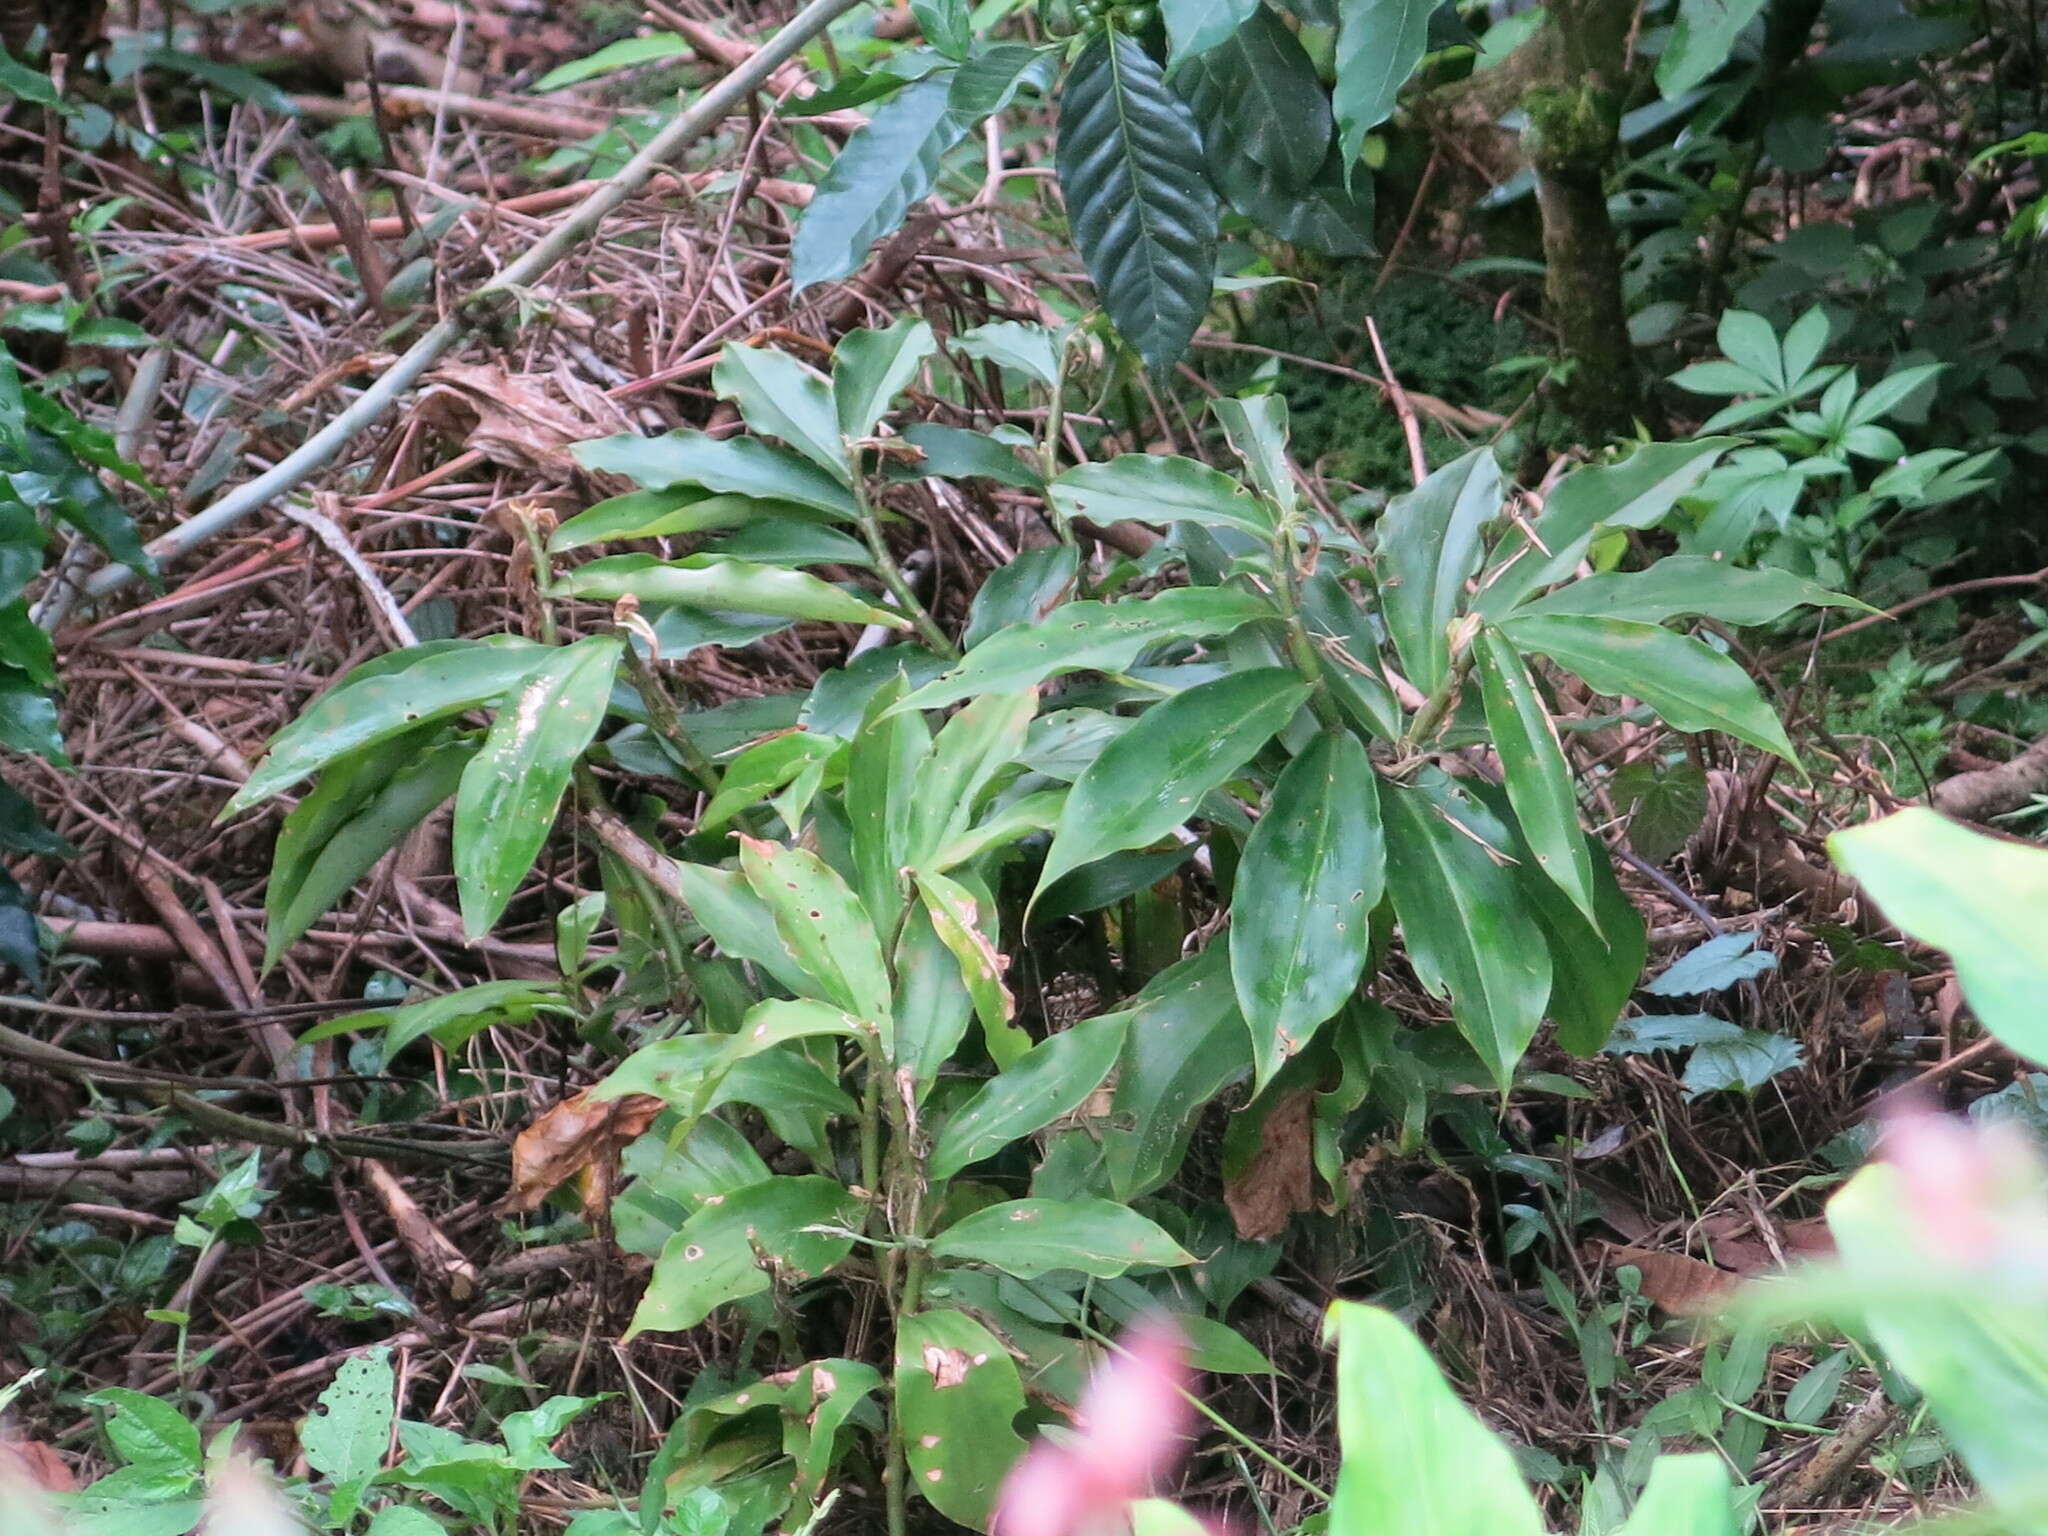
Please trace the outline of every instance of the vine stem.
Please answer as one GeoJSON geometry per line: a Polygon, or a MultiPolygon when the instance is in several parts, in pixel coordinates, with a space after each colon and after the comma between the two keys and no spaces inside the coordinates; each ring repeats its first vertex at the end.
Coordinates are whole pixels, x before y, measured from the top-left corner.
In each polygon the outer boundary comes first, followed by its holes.
{"type": "MultiPolygon", "coordinates": [[[[473,329],[501,313],[572,251],[594,235],[604,221],[662,167],[720,123],[817,35],[864,0],[812,0],[742,64],[722,77],[562,219],[548,235],[442,317],[348,407],[267,472],[232,491],[147,545],[148,552],[157,562],[170,562],[235,526],[298,485],[335,458],[358,435],[394,407],[399,398],[473,329]]],[[[99,598],[133,583],[141,573],[117,563],[101,570],[83,585],[87,596],[99,598]]],[[[65,615],[51,612],[43,620],[50,629],[65,615]]]]}
{"type": "Polygon", "coordinates": [[[884,584],[897,606],[914,625],[920,637],[939,654],[951,660],[958,660],[959,649],[944,633],[918,598],[886,542],[878,515],[856,475],[852,488],[857,507],[858,524],[884,584]]]}

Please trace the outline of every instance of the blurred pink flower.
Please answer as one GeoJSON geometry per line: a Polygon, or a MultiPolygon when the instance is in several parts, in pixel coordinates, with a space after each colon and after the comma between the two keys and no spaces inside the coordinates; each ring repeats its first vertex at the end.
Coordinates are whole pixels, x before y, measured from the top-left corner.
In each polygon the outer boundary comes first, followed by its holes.
{"type": "Polygon", "coordinates": [[[1884,1158],[1897,1170],[1906,1214],[1918,1230],[1928,1259],[1968,1266],[1984,1266],[2005,1258],[2040,1259],[2038,1160],[2022,1135],[2003,1124],[1978,1125],[1909,1101],[1887,1114],[1880,1146],[1884,1158]]]}
{"type": "Polygon", "coordinates": [[[1119,1351],[1093,1376],[1077,1407],[1075,1436],[1059,1443],[1041,1439],[1011,1472],[998,1495],[991,1536],[1089,1536],[1115,1528],[1131,1504],[1147,1497],[1186,1452],[1193,1411],[1185,1394],[1190,1378],[1183,1335],[1169,1319],[1155,1317],[1136,1323],[1126,1335],[1119,1351]]]}

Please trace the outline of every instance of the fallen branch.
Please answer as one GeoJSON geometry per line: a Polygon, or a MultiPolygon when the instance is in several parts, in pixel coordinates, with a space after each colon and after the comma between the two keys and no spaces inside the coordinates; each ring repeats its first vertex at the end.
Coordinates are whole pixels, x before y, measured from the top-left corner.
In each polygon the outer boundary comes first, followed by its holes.
{"type": "MultiPolygon", "coordinates": [[[[544,238],[443,317],[347,408],[276,465],[151,542],[147,550],[157,562],[171,562],[248,518],[334,460],[360,433],[383,416],[473,328],[501,317],[566,255],[594,235],[605,219],[671,160],[722,121],[814,37],[862,0],[813,0],[748,59],[670,123],[616,173],[598,186],[544,238]]],[[[97,599],[134,583],[140,573],[118,563],[101,570],[85,584],[87,593],[97,599]]]]}
{"type": "Polygon", "coordinates": [[[2048,790],[2048,738],[2043,738],[2008,762],[1955,775],[1936,786],[1930,798],[1934,809],[1960,820],[1982,822],[2025,806],[2035,795],[2048,790]]]}

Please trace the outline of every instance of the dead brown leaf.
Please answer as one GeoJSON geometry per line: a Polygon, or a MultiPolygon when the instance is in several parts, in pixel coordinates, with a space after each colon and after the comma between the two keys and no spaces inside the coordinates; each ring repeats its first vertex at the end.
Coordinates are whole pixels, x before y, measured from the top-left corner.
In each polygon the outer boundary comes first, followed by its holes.
{"type": "Polygon", "coordinates": [[[49,1492],[63,1493],[76,1491],[79,1486],[75,1475],[69,1465],[54,1448],[41,1441],[8,1437],[0,1439],[0,1458],[8,1459],[31,1484],[49,1492]]]}
{"type": "Polygon", "coordinates": [[[1300,1089],[1276,1103],[1262,1124],[1260,1146],[1245,1171],[1225,1183],[1224,1199],[1239,1236],[1250,1241],[1263,1241],[1280,1235],[1292,1214],[1313,1208],[1313,1089],[1300,1089]]]}
{"type": "Polygon", "coordinates": [[[557,1104],[519,1133],[513,1145],[511,1189],[497,1207],[498,1214],[521,1214],[535,1211],[551,1192],[572,1177],[586,1175],[584,1194],[586,1216],[600,1216],[609,1203],[610,1173],[624,1147],[648,1130],[665,1101],[652,1095],[630,1094],[615,1100],[594,1100],[587,1090],[557,1104]]]}
{"type": "Polygon", "coordinates": [[[1641,1274],[1641,1294],[1657,1308],[1675,1315],[1698,1315],[1714,1310],[1741,1279],[1734,1273],[1685,1255],[1631,1245],[1596,1242],[1590,1245],[1610,1267],[1635,1266],[1641,1274]]]}
{"type": "Polygon", "coordinates": [[[560,369],[552,374],[514,374],[493,365],[448,363],[431,373],[414,409],[430,426],[457,438],[495,463],[565,479],[578,469],[569,451],[570,445],[586,439],[633,430],[628,415],[599,388],[560,369]]]}

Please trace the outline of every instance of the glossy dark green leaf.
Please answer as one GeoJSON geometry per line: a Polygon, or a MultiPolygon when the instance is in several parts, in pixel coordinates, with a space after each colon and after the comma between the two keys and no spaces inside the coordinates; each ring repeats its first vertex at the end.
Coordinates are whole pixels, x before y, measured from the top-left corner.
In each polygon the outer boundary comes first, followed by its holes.
{"type": "Polygon", "coordinates": [[[753,892],[771,912],[776,932],[802,968],[824,986],[826,1000],[885,1029],[890,1020],[890,984],[876,932],[851,890],[831,868],[807,849],[782,847],[742,836],[740,868],[753,892]]]}
{"type": "Polygon", "coordinates": [[[1491,449],[1479,448],[1433,473],[1416,489],[1392,499],[1378,525],[1381,602],[1387,625],[1410,682],[1426,695],[1441,685],[1449,669],[1449,626],[1463,604],[1465,583],[1477,570],[1482,557],[1481,530],[1500,512],[1503,484],[1491,449]]]}
{"type": "Polygon", "coordinates": [[[1380,795],[1387,843],[1387,881],[1412,967],[1429,992],[1450,996],[1457,1028],[1479,1054],[1503,1092],[1544,1017],[1553,977],[1543,933],[1521,899],[1509,870],[1496,860],[1509,850],[1485,847],[1461,825],[1451,819],[1458,810],[1456,790],[1439,776],[1414,786],[1384,786],[1380,795]]]}
{"type": "Polygon", "coordinates": [[[1192,1256],[1155,1223],[1126,1205],[1099,1199],[1063,1200],[1021,1199],[986,1207],[952,1224],[931,1241],[931,1252],[940,1259],[979,1263],[1028,1280],[1055,1270],[1076,1270],[1101,1278],[1119,1276],[1135,1266],[1170,1267],[1194,1262],[1192,1256]]]}
{"type": "Polygon", "coordinates": [[[0,778],[0,850],[64,859],[75,857],[78,851],[67,841],[45,825],[32,802],[4,780],[0,778]]]}
{"type": "Polygon", "coordinates": [[[1234,990],[1251,1032],[1257,1066],[1255,1093],[1336,1013],[1356,987],[1369,955],[1371,914],[1379,903],[1386,873],[1375,775],[1358,738],[1344,732],[1319,734],[1276,780],[1267,808],[1246,844],[1233,893],[1229,951],[1234,990]]]}
{"type": "Polygon", "coordinates": [[[266,941],[263,967],[267,972],[290,946],[347,891],[456,791],[461,775],[480,744],[477,737],[440,740],[417,751],[407,749],[404,760],[387,768],[378,762],[364,797],[336,825],[329,825],[330,795],[344,789],[332,768],[287,817],[278,835],[271,878],[266,889],[266,941]]]}
{"type": "Polygon", "coordinates": [[[747,427],[757,434],[780,439],[835,479],[850,484],[851,475],[840,439],[839,414],[831,385],[823,376],[788,354],[773,347],[728,343],[721,351],[712,376],[716,396],[736,404],[747,427]]]}
{"type": "Polygon", "coordinates": [[[772,1281],[762,1261],[772,1261],[785,1281],[798,1281],[824,1273],[847,1256],[861,1218],[859,1201],[837,1181],[819,1176],[773,1178],[735,1190],[718,1203],[699,1210],[665,1243],[625,1338],[648,1332],[674,1332],[696,1327],[719,1305],[768,1290],[772,1281]]]}
{"type": "Polygon", "coordinates": [[[1104,1161],[1115,1197],[1128,1201],[1162,1186],[1177,1173],[1197,1116],[1218,1091],[1253,1070],[1251,1040],[1231,983],[1226,946],[1212,943],[1206,950],[1157,974],[1125,1009],[1130,1021],[1111,1106],[1119,1131],[1104,1142],[1104,1161]]]}
{"type": "Polygon", "coordinates": [[[1601,694],[1635,696],[1673,728],[1688,731],[1720,730],[1797,764],[1796,754],[1777,716],[1742,666],[1699,640],[1648,624],[1572,615],[1513,615],[1500,628],[1518,651],[1544,654],[1601,694]]]}
{"type": "Polygon", "coordinates": [[[1128,520],[1161,524],[1183,522],[1235,528],[1266,540],[1275,532],[1272,511],[1229,476],[1196,460],[1169,455],[1123,454],[1107,462],[1080,465],[1066,471],[1050,482],[1048,493],[1054,507],[1066,518],[1087,517],[1102,525],[1128,520]]]}
{"type": "Polygon", "coordinates": [[[901,436],[923,454],[917,464],[902,466],[900,471],[916,478],[935,476],[951,479],[986,478],[1021,489],[1041,491],[1045,483],[1041,475],[1009,446],[984,433],[932,423],[906,424],[901,436]]]}
{"type": "Polygon", "coordinates": [[[943,1124],[929,1159],[929,1176],[943,1180],[1075,1110],[1103,1083],[1122,1051],[1130,1016],[1113,1013],[1078,1023],[1039,1042],[1009,1067],[982,1084],[943,1124]]]}
{"type": "Polygon", "coordinates": [[[1705,616],[1737,627],[1771,623],[1799,606],[1855,608],[1870,611],[1868,605],[1778,567],[1745,568],[1702,556],[1676,554],[1664,556],[1643,571],[1599,573],[1567,584],[1522,605],[1516,612],[1575,614],[1657,624],[1679,616],[1705,616]]]}
{"type": "Polygon", "coordinates": [[[61,767],[70,763],[63,746],[54,697],[27,674],[14,667],[0,666],[0,745],[40,757],[61,767]]]}
{"type": "Polygon", "coordinates": [[[1275,194],[1303,193],[1323,168],[1332,146],[1333,119],[1329,97],[1302,43],[1275,12],[1254,3],[1245,20],[1221,45],[1187,62],[1174,72],[1173,83],[1194,108],[1214,168],[1218,163],[1212,140],[1221,135],[1253,167],[1266,175],[1275,194]]]}
{"type": "Polygon", "coordinates": [[[342,757],[430,722],[495,703],[556,652],[522,639],[503,635],[490,640],[431,642],[376,659],[356,669],[274,737],[265,758],[221,813],[223,819],[278,793],[342,757]]]}
{"type": "Polygon", "coordinates": [[[1008,1349],[974,1318],[958,1310],[927,1310],[899,1320],[896,1331],[894,1389],[912,1486],[946,1519],[973,1530],[987,1531],[1001,1481],[1023,1456],[1027,1446],[1013,1425],[1025,1405],[1022,1380],[1008,1349]]]}
{"type": "Polygon", "coordinates": [[[1307,697],[1308,687],[1286,669],[1264,668],[1235,673],[1189,688],[1150,709],[1136,725],[1110,743],[1072,788],[1039,880],[1041,894],[1062,875],[1108,854],[1149,845],[1197,815],[1202,799],[1238,772],[1293,716],[1307,697]]]}
{"type": "Polygon", "coordinates": [[[1701,827],[1709,809],[1708,778],[1697,764],[1687,760],[1669,764],[1646,761],[1628,764],[1616,770],[1608,786],[1615,809],[1627,818],[1627,842],[1635,853],[1654,864],[1661,864],[1684,848],[1701,827]]]}
{"type": "Polygon", "coordinates": [[[1565,476],[1551,492],[1533,526],[1538,542],[1533,545],[1520,527],[1509,527],[1497,544],[1491,570],[1475,607],[1496,621],[1534,592],[1573,576],[1598,528],[1640,528],[1657,525],[1739,439],[1709,438],[1689,442],[1643,445],[1620,464],[1584,466],[1565,476]]]}
{"type": "Polygon", "coordinates": [[[616,636],[597,634],[558,650],[530,672],[506,698],[480,749],[463,770],[456,796],[453,833],[453,863],[466,936],[473,942],[491,929],[530,869],[553,826],[556,811],[572,773],[606,713],[623,646],[616,636]]]}
{"type": "Polygon", "coordinates": [[[682,484],[719,493],[792,503],[852,522],[860,511],[849,488],[835,476],[796,455],[749,436],[718,439],[694,430],[681,430],[652,438],[626,434],[575,444],[571,450],[580,465],[589,470],[620,475],[650,490],[665,490],[682,484]]]}
{"type": "Polygon", "coordinates": [[[1103,909],[1157,886],[1193,858],[1196,844],[1177,844],[1158,851],[1119,853],[1093,861],[1053,882],[1034,898],[1028,921],[1041,931],[1061,919],[1103,909]]]}
{"type": "Polygon", "coordinates": [[[1259,0],[1160,0],[1160,14],[1164,21],[1169,41],[1169,68],[1228,41],[1262,8],[1259,0]]]}
{"type": "Polygon", "coordinates": [[[915,691],[898,708],[935,709],[974,695],[1036,686],[1053,677],[1081,670],[1122,671],[1148,647],[1165,640],[1217,636],[1274,613],[1270,605],[1258,595],[1233,588],[1176,588],[1152,597],[1115,602],[1081,602],[1062,605],[1037,624],[1015,624],[984,639],[939,679],[915,691]]]}
{"type": "MultiPolygon", "coordinates": [[[[0,963],[11,965],[18,971],[31,989],[40,989],[42,977],[42,958],[37,921],[26,894],[12,876],[0,869],[0,963]]],[[[13,1103],[12,1097],[0,1098],[0,1120],[4,1120],[13,1103]]]]}
{"type": "Polygon", "coordinates": [[[1474,669],[1507,795],[1538,870],[1554,881],[1591,921],[1595,915],[1590,854],[1581,831],[1574,781],[1552,718],[1516,649],[1490,626],[1482,630],[1474,643],[1474,669]]]}
{"type": "Polygon", "coordinates": [[[1348,165],[1358,160],[1367,135],[1392,115],[1399,93],[1422,60],[1427,47],[1430,18],[1439,0],[1341,0],[1332,98],[1344,161],[1348,165]]]}
{"type": "Polygon", "coordinates": [[[553,587],[559,596],[611,601],[629,596],[646,605],[682,605],[714,611],[783,616],[796,619],[866,625],[874,622],[901,630],[911,627],[901,614],[874,606],[827,582],[803,572],[702,555],[666,562],[645,553],[603,557],[566,573],[553,587]]]}
{"type": "Polygon", "coordinates": [[[831,389],[836,403],[838,435],[850,441],[868,438],[897,396],[915,378],[918,369],[937,347],[929,325],[917,317],[904,317],[885,329],[859,329],[841,338],[835,350],[831,389]]]}
{"type": "Polygon", "coordinates": [[[911,207],[932,192],[946,152],[962,140],[971,124],[950,106],[951,72],[942,72],[919,81],[887,100],[841,149],[804,212],[791,245],[791,282],[796,295],[819,283],[838,280],[857,270],[875,241],[896,230],[911,207]]]}
{"type": "Polygon", "coordinates": [[[993,634],[1012,625],[1037,625],[1073,592],[1079,564],[1078,551],[1074,545],[1056,544],[1019,552],[1014,559],[990,572],[974,596],[961,642],[969,651],[993,634]]]}
{"type": "Polygon", "coordinates": [[[1184,353],[1210,301],[1215,269],[1216,201],[1204,172],[1201,139],[1185,106],[1166,86],[1160,67],[1134,38],[1113,28],[1096,33],[1071,69],[1060,97],[1057,164],[1072,237],[1104,308],[1122,335],[1155,374],[1163,373],[1184,353]]]}

